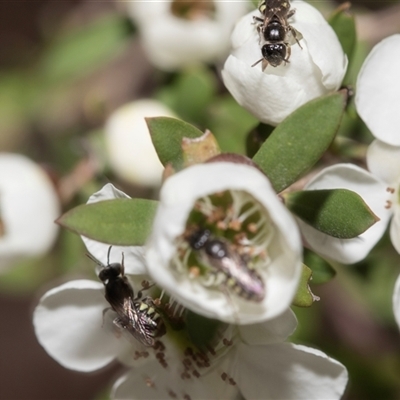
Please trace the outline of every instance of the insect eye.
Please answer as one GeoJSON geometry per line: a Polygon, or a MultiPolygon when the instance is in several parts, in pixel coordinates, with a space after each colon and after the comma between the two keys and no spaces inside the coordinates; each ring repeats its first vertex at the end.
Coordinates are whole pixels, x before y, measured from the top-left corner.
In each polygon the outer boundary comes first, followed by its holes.
{"type": "Polygon", "coordinates": [[[192,234],[188,241],[190,245],[193,249],[198,250],[204,247],[204,246],[208,240],[211,234],[210,230],[206,229],[196,231],[194,234],[192,234]]]}

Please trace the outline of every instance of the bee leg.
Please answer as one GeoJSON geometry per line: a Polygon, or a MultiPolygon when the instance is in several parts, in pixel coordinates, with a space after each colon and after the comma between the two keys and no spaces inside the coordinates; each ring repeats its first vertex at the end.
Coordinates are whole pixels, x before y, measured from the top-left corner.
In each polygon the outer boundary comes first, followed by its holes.
{"type": "Polygon", "coordinates": [[[127,325],[123,323],[123,321],[118,317],[117,317],[113,320],[113,324],[120,329],[126,329],[126,327],[127,325]]]}
{"type": "Polygon", "coordinates": [[[292,9],[288,12],[287,16],[287,20],[288,19],[293,16],[296,12],[296,9],[292,9]]]}
{"type": "Polygon", "coordinates": [[[121,276],[124,276],[125,275],[124,270],[124,254],[122,251],[122,255],[121,268],[121,276]]]}
{"type": "MultiPolygon", "coordinates": [[[[288,27],[288,28],[290,31],[293,37],[296,41],[296,42],[299,46],[302,50],[303,49],[300,43],[298,38],[297,37],[297,31],[291,26],[288,27]]],[[[301,37],[300,38],[301,40],[301,37]]]]}
{"type": "Polygon", "coordinates": [[[264,21],[263,19],[255,16],[253,16],[253,23],[259,22],[263,23],[264,21]]]}
{"type": "Polygon", "coordinates": [[[262,71],[264,71],[268,65],[268,61],[264,59],[262,59],[262,71]]]}
{"type": "Polygon", "coordinates": [[[289,46],[287,46],[287,58],[285,59],[284,60],[286,66],[286,63],[290,63],[289,60],[289,59],[291,55],[291,47],[289,46]]]}
{"type": "Polygon", "coordinates": [[[260,59],[252,65],[250,66],[253,67],[255,66],[264,60],[264,58],[262,58],[260,59]]]}
{"type": "Polygon", "coordinates": [[[142,284],[142,289],[138,291],[137,296],[136,296],[139,300],[142,297],[144,289],[145,290],[147,290],[151,288],[156,285],[154,283],[150,285],[148,281],[143,281],[142,284]]]}
{"type": "Polygon", "coordinates": [[[105,315],[108,311],[112,310],[112,307],[108,307],[104,309],[102,313],[102,329],[104,325],[104,321],[105,315]]]}

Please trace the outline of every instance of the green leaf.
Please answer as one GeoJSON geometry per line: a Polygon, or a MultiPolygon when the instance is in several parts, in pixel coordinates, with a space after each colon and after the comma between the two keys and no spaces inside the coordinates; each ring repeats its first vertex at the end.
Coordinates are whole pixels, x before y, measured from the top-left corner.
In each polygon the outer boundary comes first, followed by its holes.
{"type": "Polygon", "coordinates": [[[294,182],[317,162],[332,142],[339,127],[346,101],[345,95],[339,92],[322,97],[311,101],[299,108],[290,115],[276,128],[252,159],[267,175],[276,191],[280,192],[294,182]]]}
{"type": "Polygon", "coordinates": [[[342,46],[343,50],[350,60],[353,53],[356,43],[357,38],[356,32],[355,19],[353,15],[348,12],[350,7],[350,3],[344,3],[336,9],[330,17],[328,21],[331,26],[335,32],[342,46]]]}
{"type": "Polygon", "coordinates": [[[283,195],[287,207],[297,216],[305,222],[320,231],[334,237],[342,239],[348,239],[357,237],[379,220],[360,196],[355,192],[345,189],[333,189],[329,190],[310,190],[287,193],[283,195]]]}
{"type": "Polygon", "coordinates": [[[158,203],[152,200],[138,199],[116,199],[103,201],[96,203],[81,205],[72,209],[60,217],[56,222],[62,226],[76,233],[98,241],[114,245],[131,246],[137,246],[144,245],[151,231],[154,217],[158,203]]]}
{"type": "Polygon", "coordinates": [[[200,349],[205,347],[212,342],[215,337],[219,327],[221,326],[221,322],[217,320],[207,318],[203,316],[197,314],[191,311],[188,311],[185,318],[186,328],[187,326],[187,332],[192,343],[200,349]]]}
{"type": "Polygon", "coordinates": [[[312,274],[312,270],[303,264],[303,269],[297,292],[293,300],[292,305],[300,307],[310,307],[314,301],[318,301],[320,299],[312,293],[309,284],[312,274]]]}
{"type": "Polygon", "coordinates": [[[161,101],[172,109],[185,120],[199,123],[204,121],[205,111],[208,105],[215,95],[217,84],[215,77],[209,70],[203,66],[188,69],[178,76],[176,80],[171,84],[161,89],[156,96],[161,101]]]}
{"type": "Polygon", "coordinates": [[[311,284],[322,284],[328,282],[336,276],[336,272],[329,263],[315,253],[309,250],[305,250],[304,255],[304,261],[307,266],[312,270],[312,279],[311,284]]]}
{"type": "Polygon", "coordinates": [[[146,118],[147,123],[155,149],[161,162],[164,166],[171,165],[174,169],[178,170],[182,168],[184,161],[182,146],[182,138],[195,138],[200,137],[204,134],[200,130],[185,122],[177,119],[166,117],[155,117],[153,118],[146,118]]]}
{"type": "Polygon", "coordinates": [[[125,20],[118,15],[108,15],[99,19],[80,29],[65,33],[56,38],[54,42],[42,59],[40,66],[40,70],[46,82],[50,84],[69,79],[74,79],[82,77],[87,73],[100,67],[106,63],[118,53],[127,42],[126,40],[129,35],[129,28],[125,20]]]}
{"type": "Polygon", "coordinates": [[[271,135],[275,127],[262,123],[260,123],[253,129],[248,133],[246,140],[246,152],[248,157],[253,157],[258,151],[267,138],[271,135]]]}

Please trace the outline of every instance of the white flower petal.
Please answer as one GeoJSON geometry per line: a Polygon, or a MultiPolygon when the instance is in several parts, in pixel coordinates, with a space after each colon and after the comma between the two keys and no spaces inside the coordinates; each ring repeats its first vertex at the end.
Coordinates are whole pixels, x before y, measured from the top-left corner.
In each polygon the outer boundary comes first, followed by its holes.
{"type": "MultiPolygon", "coordinates": [[[[147,270],[144,259],[144,246],[112,246],[109,259],[109,263],[120,263],[122,259],[122,253],[124,253],[125,274],[147,274],[147,270]]],[[[82,236],[81,237],[89,253],[91,254],[99,261],[103,264],[107,264],[107,257],[110,246],[109,244],[102,243],[86,237],[82,236]]],[[[101,201],[122,198],[131,198],[123,192],[119,190],[109,183],[104,186],[101,190],[93,194],[88,200],[87,204],[95,203],[101,201]]]]}
{"type": "Polygon", "coordinates": [[[88,372],[101,368],[111,362],[122,350],[127,345],[121,340],[117,339],[110,329],[111,324],[103,324],[103,310],[109,306],[104,297],[103,284],[88,280],[78,280],[66,283],[47,292],[41,299],[34,312],[33,321],[35,332],[39,342],[50,356],[66,368],[84,372],[88,372]]]}
{"type": "Polygon", "coordinates": [[[243,342],[250,345],[264,345],[282,342],[288,338],[295,330],[297,326],[297,318],[291,309],[289,309],[276,318],[257,324],[239,326],[238,328],[243,342]]]}
{"type": "Polygon", "coordinates": [[[399,181],[400,175],[400,147],[389,145],[379,140],[375,140],[368,146],[367,157],[367,165],[372,174],[381,179],[388,184],[392,184],[399,181]]]}
{"type": "Polygon", "coordinates": [[[105,140],[108,157],[111,167],[118,176],[130,183],[148,186],[160,186],[162,173],[164,168],[159,159],[152,142],[151,137],[145,119],[147,117],[156,117],[160,116],[175,117],[175,114],[163,104],[155,100],[146,99],[129,103],[116,110],[107,120],[105,128],[105,140]]]}
{"type": "Polygon", "coordinates": [[[385,207],[388,194],[386,190],[387,185],[382,182],[366,171],[352,164],[338,164],[331,167],[326,168],[311,180],[306,187],[307,190],[330,189],[345,188],[353,191],[360,195],[373,212],[381,219],[365,232],[356,238],[352,239],[340,239],[332,237],[317,230],[299,220],[299,224],[301,231],[309,245],[317,252],[325,257],[347,264],[355,263],[365,258],[370,251],[382,236],[387,226],[392,212],[385,207]]]}
{"type": "Polygon", "coordinates": [[[321,73],[322,78],[322,82],[325,88],[332,91],[337,90],[340,86],[346,72],[348,63],[347,57],[343,52],[341,45],[334,31],[321,14],[317,11],[308,3],[301,1],[292,1],[292,7],[297,9],[294,18],[295,22],[294,25],[302,34],[313,62],[317,65],[321,73]]]}
{"type": "Polygon", "coordinates": [[[395,56],[396,51],[400,46],[400,34],[396,34],[383,40],[374,47],[364,62],[357,79],[357,88],[355,102],[358,113],[376,138],[388,144],[397,146],[400,145],[400,114],[397,107],[400,103],[400,81],[398,78],[400,67],[400,57],[395,56]]]}
{"type": "Polygon", "coordinates": [[[212,163],[192,166],[167,179],[161,191],[161,201],[155,218],[153,232],[148,244],[147,257],[149,273],[157,283],[171,294],[185,306],[200,314],[227,322],[249,324],[276,317],[289,307],[296,291],[301,271],[301,260],[302,248],[297,227],[290,214],[278,199],[267,178],[258,170],[247,165],[224,162],[212,163]],[[210,290],[196,280],[174,273],[170,268],[170,262],[176,251],[176,238],[184,232],[188,216],[196,201],[202,197],[226,190],[236,190],[246,192],[255,198],[266,210],[275,226],[276,233],[269,247],[271,262],[264,277],[266,296],[260,303],[253,302],[230,296],[222,290],[210,290]]]}
{"type": "Polygon", "coordinates": [[[400,276],[399,276],[396,281],[393,296],[393,304],[394,314],[396,321],[400,328],[400,276]]]}
{"type": "Polygon", "coordinates": [[[320,351],[302,346],[284,343],[267,346],[255,346],[239,345],[238,350],[238,360],[234,377],[243,395],[247,400],[254,399],[298,400],[302,399],[313,400],[329,400],[340,399],[346,387],[348,375],[344,366],[320,351]]]}
{"type": "Polygon", "coordinates": [[[291,46],[290,63],[276,67],[268,66],[263,73],[261,63],[253,67],[250,66],[262,57],[261,50],[263,43],[259,44],[259,35],[253,20],[253,16],[260,16],[259,10],[255,10],[241,19],[236,26],[231,37],[233,49],[225,64],[221,73],[225,85],[239,104],[257,117],[260,121],[273,125],[277,125],[293,111],[307,102],[331,91],[339,88],[347,67],[347,59],[333,30],[315,8],[301,1],[294,1],[292,4],[296,11],[290,22],[293,27],[299,30],[305,39],[300,41],[302,48],[297,44],[291,46]]]}
{"type": "Polygon", "coordinates": [[[229,37],[232,27],[239,17],[248,11],[249,4],[245,2],[223,2],[217,1],[213,3],[216,10],[215,19],[206,17],[190,20],[178,17],[172,14],[171,8],[172,0],[168,0],[161,2],[129,2],[130,15],[139,25],[143,42],[143,46],[153,64],[162,69],[173,70],[199,62],[212,62],[225,57],[229,48],[229,37]]]}
{"type": "Polygon", "coordinates": [[[55,240],[58,232],[58,226],[53,222],[60,214],[60,206],[58,196],[52,183],[43,170],[35,163],[22,155],[7,153],[0,153],[0,217],[3,225],[4,233],[0,238],[0,269],[6,268],[21,258],[41,255],[49,251],[55,240]]]}
{"type": "Polygon", "coordinates": [[[169,365],[167,369],[163,369],[157,361],[147,363],[140,368],[140,372],[137,370],[132,370],[117,380],[113,386],[111,394],[111,398],[115,400],[123,400],[146,399],[163,400],[175,397],[181,399],[189,398],[193,400],[230,399],[235,399],[238,392],[237,388],[231,385],[226,384],[218,375],[214,373],[198,378],[182,379],[175,365],[169,365]]]}

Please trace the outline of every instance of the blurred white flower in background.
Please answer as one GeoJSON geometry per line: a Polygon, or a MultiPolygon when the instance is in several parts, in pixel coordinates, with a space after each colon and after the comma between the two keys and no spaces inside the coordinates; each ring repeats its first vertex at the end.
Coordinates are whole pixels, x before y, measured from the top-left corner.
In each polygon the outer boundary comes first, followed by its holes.
{"type": "Polygon", "coordinates": [[[250,2],[242,1],[238,2],[212,1],[180,1],[176,0],[154,1],[131,1],[126,4],[127,11],[139,28],[144,49],[152,63],[160,69],[169,71],[179,69],[198,62],[214,62],[224,59],[228,53],[229,47],[229,37],[236,21],[250,9],[250,2]]]}
{"type": "MultiPolygon", "coordinates": [[[[372,174],[382,181],[386,189],[386,205],[388,213],[393,216],[390,225],[390,238],[395,249],[400,253],[400,111],[400,82],[399,78],[400,60],[396,53],[400,46],[400,34],[395,34],[379,42],[372,50],[364,62],[357,79],[355,104],[359,115],[376,138],[368,148],[367,157],[367,165],[372,174]]],[[[400,327],[400,275],[395,285],[393,299],[394,315],[400,327]]]]}
{"type": "Polygon", "coordinates": [[[60,206],[59,199],[54,186],[49,177],[41,167],[23,155],[7,153],[0,153],[0,270],[6,269],[23,258],[39,256],[45,254],[53,245],[58,232],[58,227],[54,222],[60,214],[60,206]]]}
{"type": "Polygon", "coordinates": [[[107,120],[105,128],[105,139],[107,156],[111,167],[117,176],[126,181],[133,184],[148,186],[160,186],[162,173],[164,168],[160,161],[154,148],[146,122],[144,118],[162,116],[171,117],[176,117],[174,113],[159,101],[146,99],[129,103],[116,110],[107,120]]]}
{"type": "Polygon", "coordinates": [[[155,219],[152,233],[147,246],[146,257],[149,273],[155,282],[184,306],[201,315],[231,323],[249,324],[273,318],[287,310],[297,290],[302,268],[302,244],[295,220],[279,200],[265,175],[252,166],[221,161],[191,166],[167,179],[160,192],[160,202],[155,219]],[[223,281],[226,276],[221,268],[212,267],[209,262],[197,260],[200,265],[205,263],[204,268],[194,266],[192,256],[204,256],[204,251],[197,252],[189,247],[190,238],[184,237],[193,225],[197,230],[210,229],[212,239],[224,240],[225,246],[233,246],[252,267],[247,273],[242,269],[237,280],[242,283],[233,285],[223,281]],[[248,293],[257,295],[252,300],[245,297],[248,293]],[[259,283],[264,282],[264,294],[259,283]],[[240,286],[241,295],[237,294],[240,286]]]}
{"type": "Polygon", "coordinates": [[[400,114],[399,110],[400,100],[400,82],[399,78],[400,62],[400,57],[393,57],[393,50],[400,47],[400,33],[384,39],[374,47],[364,62],[357,80],[357,89],[355,102],[358,113],[376,138],[368,148],[367,157],[367,165],[372,174],[383,181],[387,189],[387,207],[393,215],[390,231],[390,236],[394,247],[400,254],[400,202],[399,198],[400,178],[400,114]]]}
{"type": "Polygon", "coordinates": [[[257,31],[257,25],[253,21],[253,16],[261,17],[260,11],[256,10],[243,17],[237,24],[232,35],[232,51],[225,63],[222,73],[224,83],[238,103],[264,123],[275,125],[279,123],[297,108],[313,99],[336,90],[340,87],[347,68],[347,58],[343,51],[336,34],[317,9],[302,1],[292,1],[291,6],[297,11],[289,20],[290,24],[304,36],[300,41],[301,49],[297,42],[291,46],[291,55],[288,64],[283,63],[277,67],[269,65],[262,72],[262,63],[252,66],[256,62],[262,57],[261,48],[263,44],[257,31]]]}
{"type": "Polygon", "coordinates": [[[400,146],[400,114],[399,110],[400,98],[400,81],[399,77],[400,65],[400,58],[396,53],[400,46],[400,33],[389,37],[383,40],[374,47],[364,62],[357,79],[355,102],[356,107],[359,115],[371,131],[375,138],[387,144],[395,146],[400,146]]]}

